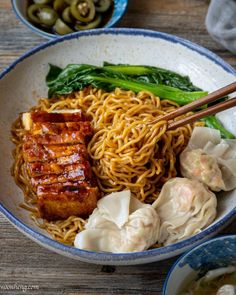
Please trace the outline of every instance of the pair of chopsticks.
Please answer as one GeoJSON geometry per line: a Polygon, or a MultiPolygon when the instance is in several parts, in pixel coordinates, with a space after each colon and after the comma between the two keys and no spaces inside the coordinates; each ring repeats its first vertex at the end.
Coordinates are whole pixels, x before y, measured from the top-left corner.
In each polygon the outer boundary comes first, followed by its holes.
{"type": "MultiPolygon", "coordinates": [[[[163,120],[169,121],[179,116],[187,113],[197,108],[207,104],[215,101],[224,96],[236,91],[236,81],[230,84],[211,93],[206,96],[199,99],[193,102],[181,107],[180,108],[157,119],[158,121],[163,120]]],[[[175,121],[169,123],[167,129],[169,130],[178,128],[187,124],[192,123],[206,116],[213,115],[219,112],[230,108],[236,105],[236,97],[227,100],[219,103],[211,107],[206,108],[191,115],[175,121]]]]}

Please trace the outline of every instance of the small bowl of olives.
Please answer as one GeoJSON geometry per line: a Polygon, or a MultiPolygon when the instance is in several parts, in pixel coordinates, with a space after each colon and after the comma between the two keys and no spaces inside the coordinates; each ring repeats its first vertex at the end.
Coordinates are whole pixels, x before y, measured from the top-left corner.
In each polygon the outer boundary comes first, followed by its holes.
{"type": "Polygon", "coordinates": [[[112,27],[119,21],[126,11],[128,0],[12,0],[13,10],[21,21],[36,33],[49,39],[57,38],[63,35],[70,34],[79,31],[105,27],[107,28],[112,27]]]}

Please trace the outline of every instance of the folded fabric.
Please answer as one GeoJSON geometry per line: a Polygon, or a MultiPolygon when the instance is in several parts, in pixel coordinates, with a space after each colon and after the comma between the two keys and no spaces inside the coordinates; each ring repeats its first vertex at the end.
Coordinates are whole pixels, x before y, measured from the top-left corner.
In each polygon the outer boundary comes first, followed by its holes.
{"type": "Polygon", "coordinates": [[[236,0],[212,0],[209,7],[205,22],[207,30],[214,40],[218,41],[222,45],[236,55],[236,0]]]}

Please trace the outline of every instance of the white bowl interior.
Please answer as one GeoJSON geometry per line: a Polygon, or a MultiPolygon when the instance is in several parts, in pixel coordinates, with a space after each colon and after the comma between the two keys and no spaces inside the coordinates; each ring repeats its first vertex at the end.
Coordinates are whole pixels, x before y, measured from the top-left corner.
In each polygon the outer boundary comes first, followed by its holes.
{"type": "Polygon", "coordinates": [[[163,295],[178,295],[180,291],[182,291],[184,287],[188,286],[188,283],[190,283],[197,279],[197,277],[198,273],[193,270],[190,266],[187,266],[183,268],[177,268],[171,275],[168,285],[166,289],[166,293],[163,295]]]}
{"type": "MultiPolygon", "coordinates": [[[[123,63],[149,65],[161,67],[176,71],[189,76],[194,84],[206,90],[211,91],[236,80],[231,73],[227,72],[220,66],[204,56],[178,43],[171,42],[167,40],[150,36],[103,33],[102,34],[89,35],[57,43],[37,51],[21,61],[4,76],[0,81],[0,131],[0,139],[1,143],[0,150],[1,157],[0,176],[0,201],[10,212],[24,223],[39,232],[46,233],[38,228],[30,219],[28,212],[18,208],[23,199],[23,194],[20,188],[15,184],[10,172],[10,168],[13,162],[12,155],[12,150],[14,146],[11,142],[11,137],[10,132],[12,123],[17,117],[20,112],[26,111],[31,107],[36,104],[38,99],[47,96],[47,88],[44,80],[48,70],[48,64],[51,63],[63,67],[71,63],[88,63],[96,65],[101,65],[103,61],[115,63],[123,63]]],[[[218,197],[218,215],[215,222],[217,222],[230,212],[236,205],[236,191],[218,197]]]]}

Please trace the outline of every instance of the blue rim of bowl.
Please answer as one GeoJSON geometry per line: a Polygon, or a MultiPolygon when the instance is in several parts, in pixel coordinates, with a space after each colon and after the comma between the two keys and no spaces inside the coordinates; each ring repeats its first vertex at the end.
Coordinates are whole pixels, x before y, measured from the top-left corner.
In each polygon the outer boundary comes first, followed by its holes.
{"type": "MultiPolygon", "coordinates": [[[[78,257],[83,258],[94,263],[99,262],[113,262],[139,260],[141,261],[146,258],[152,256],[159,257],[157,256],[170,254],[175,255],[174,252],[190,247],[194,243],[199,243],[209,235],[213,234],[218,231],[228,222],[232,221],[236,214],[236,206],[223,218],[200,233],[183,241],[167,246],[140,252],[116,254],[117,253],[101,253],[83,250],[78,249],[74,247],[64,245],[34,230],[22,222],[17,218],[0,203],[0,211],[17,227],[26,233],[26,235],[30,235],[40,243],[45,244],[52,248],[66,252],[78,257]]],[[[236,70],[215,54],[207,49],[189,41],[176,36],[160,32],[142,29],[116,28],[105,29],[98,29],[85,31],[63,36],[57,39],[53,39],[34,48],[24,54],[4,70],[0,75],[0,80],[6,75],[18,64],[28,57],[46,48],[62,42],[66,40],[76,39],[81,37],[105,35],[125,35],[149,37],[161,39],[174,43],[178,43],[206,57],[222,68],[227,72],[236,76],[236,70]]]]}
{"type": "MultiPolygon", "coordinates": [[[[20,21],[29,28],[37,34],[47,39],[57,39],[61,37],[60,35],[59,35],[48,33],[38,28],[29,22],[26,17],[24,17],[18,9],[16,4],[17,0],[11,0],[12,7],[15,14],[20,21]]],[[[115,26],[121,19],[125,13],[127,9],[128,5],[128,0],[115,0],[115,7],[111,17],[109,21],[105,24],[104,28],[109,28],[115,26]]],[[[78,32],[74,32],[68,35],[73,35],[77,33],[78,32]]]]}
{"type": "Polygon", "coordinates": [[[198,245],[193,247],[178,258],[171,267],[170,270],[169,270],[164,283],[162,291],[162,295],[166,295],[166,290],[168,286],[169,280],[173,272],[179,263],[181,261],[196,250],[206,245],[215,241],[224,239],[225,238],[231,238],[235,239],[236,238],[236,234],[222,234],[224,235],[220,235],[217,237],[208,239],[208,240],[198,245]]]}

